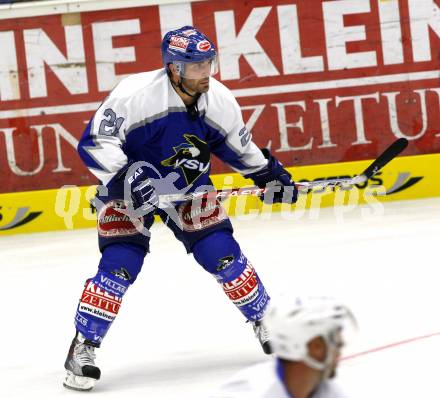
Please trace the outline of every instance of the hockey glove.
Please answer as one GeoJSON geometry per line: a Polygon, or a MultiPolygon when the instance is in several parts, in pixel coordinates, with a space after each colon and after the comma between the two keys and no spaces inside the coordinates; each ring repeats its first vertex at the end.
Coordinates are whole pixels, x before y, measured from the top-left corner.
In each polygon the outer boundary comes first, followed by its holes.
{"type": "Polygon", "coordinates": [[[159,199],[153,186],[145,171],[141,166],[130,173],[131,170],[129,170],[129,174],[127,174],[126,179],[130,185],[131,189],[131,193],[133,204],[135,210],[141,209],[145,215],[153,212],[158,207],[159,203],[159,199]]]}
{"type": "Polygon", "coordinates": [[[252,179],[259,188],[267,188],[267,191],[259,197],[265,203],[269,204],[276,203],[295,203],[297,200],[298,191],[293,180],[291,180],[291,174],[286,171],[280,161],[273,156],[267,148],[260,149],[267,160],[268,158],[268,163],[265,168],[257,172],[245,175],[244,177],[252,179]]]}

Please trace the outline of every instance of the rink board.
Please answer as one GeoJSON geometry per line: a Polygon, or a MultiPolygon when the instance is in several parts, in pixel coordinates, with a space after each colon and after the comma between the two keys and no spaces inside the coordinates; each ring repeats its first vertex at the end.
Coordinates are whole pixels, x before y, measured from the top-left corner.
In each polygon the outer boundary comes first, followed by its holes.
{"type": "MultiPolygon", "coordinates": [[[[78,143],[87,124],[108,94],[124,76],[162,68],[160,45],[164,32],[186,25],[196,26],[213,40],[218,49],[219,69],[215,77],[230,90],[239,103],[245,124],[257,146],[270,148],[285,166],[314,165],[358,161],[377,157],[395,138],[406,137],[411,143],[404,154],[411,156],[440,153],[439,62],[440,44],[438,22],[440,8],[437,0],[354,0],[338,1],[316,0],[210,0],[202,1],[158,0],[53,0],[0,5],[0,47],[3,51],[0,61],[0,193],[56,189],[64,184],[86,186],[98,183],[77,154],[78,143]]],[[[213,174],[229,173],[228,166],[217,159],[212,159],[213,174]]],[[[176,134],[187,133],[177,129],[176,134]]]]}
{"type": "MultiPolygon", "coordinates": [[[[273,211],[299,211],[306,208],[312,208],[346,205],[352,208],[359,204],[367,204],[374,208],[381,201],[405,200],[440,196],[440,154],[402,157],[397,158],[365,184],[344,190],[328,188],[300,195],[297,204],[292,206],[282,205],[262,205],[258,198],[245,196],[231,198],[223,203],[229,215],[253,214],[267,214],[273,211]]],[[[58,189],[6,194],[0,195],[0,234],[4,235],[8,234],[72,229],[92,227],[96,225],[96,215],[89,202],[96,192],[95,186],[85,187],[70,186],[62,189],[58,189]]],[[[329,178],[354,176],[366,168],[371,161],[360,161],[288,168],[296,181],[309,181],[329,178]]],[[[235,173],[216,175],[212,178],[218,189],[249,186],[249,181],[235,173]]]]}

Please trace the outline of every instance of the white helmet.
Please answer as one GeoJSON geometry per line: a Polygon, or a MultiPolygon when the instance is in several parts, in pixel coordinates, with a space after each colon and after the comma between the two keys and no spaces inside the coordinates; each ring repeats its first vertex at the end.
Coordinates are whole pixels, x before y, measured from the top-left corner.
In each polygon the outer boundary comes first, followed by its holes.
{"type": "Polygon", "coordinates": [[[330,297],[312,297],[308,298],[297,298],[282,305],[271,305],[263,319],[263,323],[269,334],[272,351],[277,357],[288,360],[305,362],[309,366],[315,369],[324,370],[329,366],[330,356],[330,351],[338,348],[338,342],[334,341],[336,333],[344,328],[348,321],[356,328],[356,321],[350,310],[344,304],[330,297]],[[309,356],[307,342],[319,336],[323,337],[328,347],[326,360],[320,362],[309,356]]]}

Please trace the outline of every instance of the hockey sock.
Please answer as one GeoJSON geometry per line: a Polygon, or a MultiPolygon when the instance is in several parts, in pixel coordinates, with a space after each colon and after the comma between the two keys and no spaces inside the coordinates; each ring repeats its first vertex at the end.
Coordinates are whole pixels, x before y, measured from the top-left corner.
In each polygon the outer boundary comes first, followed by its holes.
{"type": "Polygon", "coordinates": [[[252,265],[242,253],[238,244],[235,240],[230,232],[221,230],[206,236],[195,244],[193,248],[193,253],[197,262],[202,265],[204,269],[211,273],[222,286],[223,290],[229,298],[248,320],[253,321],[258,320],[262,318],[266,309],[270,299],[261,281],[252,265]]]}
{"type": "Polygon", "coordinates": [[[105,248],[99,265],[98,273],[92,278],[87,280],[78,306],[75,318],[75,327],[86,339],[98,345],[101,343],[109,328],[119,311],[123,296],[128,288],[134,281],[142,266],[143,260],[145,253],[144,249],[138,245],[128,244],[113,244],[105,248]]]}

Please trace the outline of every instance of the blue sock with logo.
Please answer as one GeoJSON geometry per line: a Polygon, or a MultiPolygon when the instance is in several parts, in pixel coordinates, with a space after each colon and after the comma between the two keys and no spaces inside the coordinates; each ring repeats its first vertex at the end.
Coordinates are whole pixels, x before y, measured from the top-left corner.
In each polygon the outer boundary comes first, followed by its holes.
{"type": "Polygon", "coordinates": [[[145,249],[138,245],[127,243],[116,243],[108,246],[104,249],[97,274],[92,278],[87,280],[77,310],[75,318],[75,327],[86,339],[98,345],[101,343],[109,328],[119,311],[123,296],[130,285],[136,280],[137,276],[141,269],[145,254],[145,249]]]}
{"type": "Polygon", "coordinates": [[[252,265],[249,261],[243,254],[237,242],[233,237],[231,232],[227,230],[220,230],[204,237],[193,246],[193,254],[197,262],[207,271],[212,274],[221,285],[225,293],[248,320],[255,321],[262,318],[270,300],[265,288],[252,265]]]}

